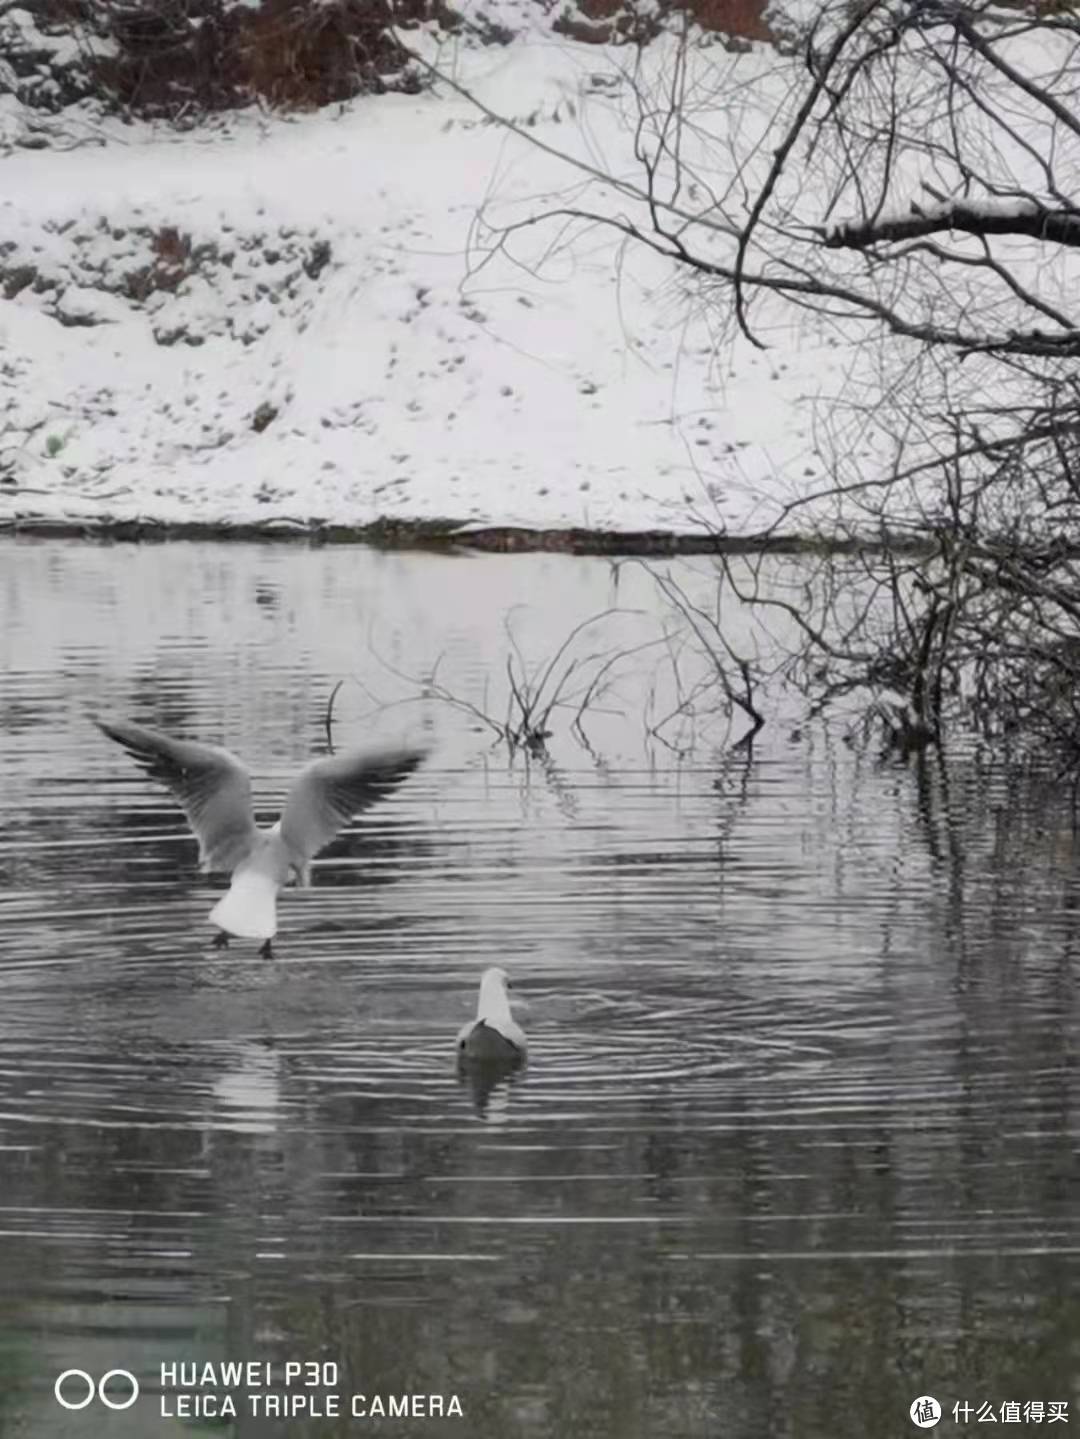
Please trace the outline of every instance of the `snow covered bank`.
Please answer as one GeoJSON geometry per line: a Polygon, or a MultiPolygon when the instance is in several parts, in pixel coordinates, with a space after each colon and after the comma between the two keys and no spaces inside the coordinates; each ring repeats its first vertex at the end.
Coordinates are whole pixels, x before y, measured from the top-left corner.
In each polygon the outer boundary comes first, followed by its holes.
{"type": "MultiPolygon", "coordinates": [[[[497,189],[500,198],[561,191],[569,177],[559,163],[489,123],[454,92],[360,98],[347,108],[284,120],[240,114],[226,125],[180,135],[163,128],[103,126],[97,146],[15,153],[0,163],[0,522],[55,520],[302,526],[415,526],[749,534],[765,529],[785,502],[822,477],[811,402],[841,391],[854,352],[776,331],[771,349],[716,345],[708,313],[687,313],[681,280],[661,257],[623,253],[604,235],[577,242],[543,278],[498,260],[469,275],[469,239],[477,208],[497,189]]],[[[632,142],[617,111],[613,69],[626,55],[531,29],[505,48],[443,50],[441,59],[491,103],[551,142],[629,168],[632,142]]],[[[771,61],[762,47],[739,58],[749,79],[771,61]]]]}

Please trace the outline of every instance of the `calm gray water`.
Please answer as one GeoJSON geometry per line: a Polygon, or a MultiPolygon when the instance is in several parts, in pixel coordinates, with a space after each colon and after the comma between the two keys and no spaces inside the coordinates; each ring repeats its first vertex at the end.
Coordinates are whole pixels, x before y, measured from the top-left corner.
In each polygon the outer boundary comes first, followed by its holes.
{"type": "Polygon", "coordinates": [[[1067,1401],[1076,1424],[1080,1344],[1075,957],[1080,931],[1075,796],[1065,781],[955,760],[882,764],[823,729],[793,733],[793,701],[778,694],[753,754],[731,752],[708,717],[650,732],[692,680],[675,669],[651,582],[639,568],[557,557],[462,558],[230,545],[118,546],[0,543],[0,1433],[27,1436],[178,1434],[159,1366],[195,1360],[332,1361],[344,1416],[278,1421],[240,1411],[216,1432],[241,1436],[466,1435],[480,1439],[906,1435],[914,1397],[935,1394],[953,1434],[952,1404],[1067,1401]],[[407,734],[435,744],[432,762],[327,852],[310,891],[283,897],[276,959],[210,950],[206,914],[217,895],[171,802],[87,721],[105,710],[232,746],[253,765],[259,806],[272,813],[294,768],[322,747],[326,698],[338,680],[336,743],[407,734]],[[576,643],[581,662],[617,643],[653,645],[613,667],[582,744],[558,710],[548,763],[511,763],[470,711],[422,693],[425,675],[481,710],[504,711],[507,652],[534,666],[588,614],[626,607],[576,643]],[[527,1070],[484,1091],[457,1080],[452,1044],[489,962],[514,975],[532,1048],[527,1070]],[[134,1371],[143,1391],[130,1410],[61,1410],[52,1381],[69,1368],[134,1371]],[[464,1418],[361,1420],[346,1416],[350,1395],[457,1394],[464,1418]]]}

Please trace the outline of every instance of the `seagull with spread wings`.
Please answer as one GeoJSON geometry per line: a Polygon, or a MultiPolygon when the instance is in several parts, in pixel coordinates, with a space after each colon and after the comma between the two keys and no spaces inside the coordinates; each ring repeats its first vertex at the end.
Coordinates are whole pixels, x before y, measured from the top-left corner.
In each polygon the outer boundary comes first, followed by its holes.
{"type": "Polygon", "coordinates": [[[260,954],[271,957],[271,941],[276,932],[276,901],[278,890],[291,881],[307,886],[310,862],[357,813],[372,806],[399,785],[425,759],[425,751],[404,748],[350,752],[319,759],[307,765],[292,784],[280,820],[268,829],[257,826],[253,815],[250,776],[244,765],[225,748],[170,737],[162,733],[127,721],[93,719],[105,735],[125,748],[150,775],[165,784],[179,803],[199,843],[201,868],[231,874],[230,888],[209,914],[209,921],[220,929],[214,945],[225,948],[229,936],[264,940],[260,954]]]}

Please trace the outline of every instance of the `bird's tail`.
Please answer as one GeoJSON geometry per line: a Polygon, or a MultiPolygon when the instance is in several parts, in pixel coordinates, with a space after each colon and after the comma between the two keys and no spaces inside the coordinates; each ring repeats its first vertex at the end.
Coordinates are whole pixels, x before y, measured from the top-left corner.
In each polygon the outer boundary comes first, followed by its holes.
{"type": "Polygon", "coordinates": [[[277,886],[271,878],[256,871],[238,871],[233,877],[229,890],[209,914],[209,921],[235,937],[264,940],[270,939],[276,934],[276,904],[277,886]]]}

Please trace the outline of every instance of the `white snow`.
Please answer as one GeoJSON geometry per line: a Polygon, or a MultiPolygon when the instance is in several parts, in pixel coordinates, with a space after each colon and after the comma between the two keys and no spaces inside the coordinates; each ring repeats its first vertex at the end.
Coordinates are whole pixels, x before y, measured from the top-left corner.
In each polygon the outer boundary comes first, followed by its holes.
{"type": "Polygon", "coordinates": [[[50,66],[68,66],[84,58],[83,47],[90,48],[98,55],[111,55],[117,53],[114,42],[98,37],[86,36],[79,42],[70,34],[51,34],[41,30],[30,12],[20,7],[4,10],[0,18],[0,53],[9,52],[15,49],[28,50],[48,58],[50,66]]]}
{"type": "MultiPolygon", "coordinates": [[[[858,352],[823,332],[765,329],[765,352],[742,340],[718,345],[715,314],[686,302],[685,282],[666,259],[618,247],[610,232],[583,234],[538,276],[499,258],[469,274],[476,209],[494,194],[503,205],[565,190],[574,173],[484,118],[447,88],[432,95],[370,97],[310,116],[266,119],[253,112],[181,136],[162,127],[101,127],[102,145],[17,152],[0,162],[0,269],[23,287],[0,307],[0,478],[0,520],[36,516],[215,522],[316,521],[356,526],[378,521],[452,520],[465,526],[755,532],[774,519],[783,503],[824,478],[812,403],[842,394],[858,352]]],[[[626,53],[572,43],[533,29],[505,48],[439,47],[440,62],[496,108],[519,118],[547,142],[632,176],[635,168],[613,78],[626,53]]],[[[761,47],[739,58],[749,83],[776,63],[761,47]]]]}

